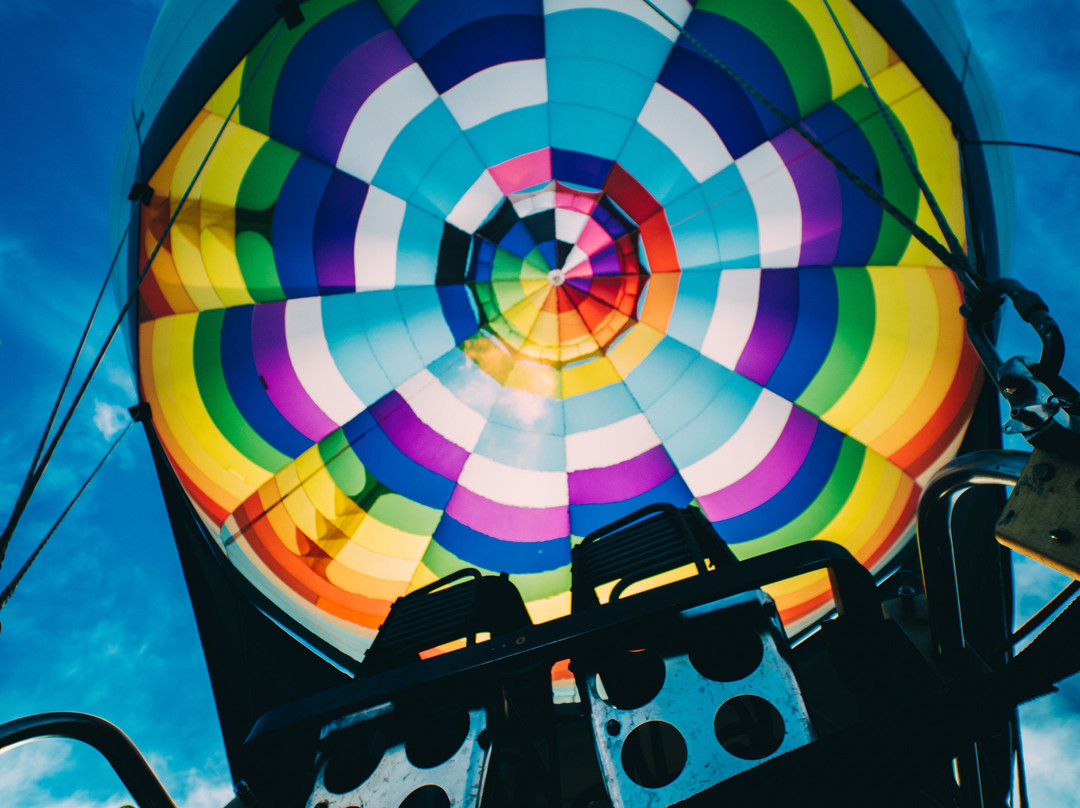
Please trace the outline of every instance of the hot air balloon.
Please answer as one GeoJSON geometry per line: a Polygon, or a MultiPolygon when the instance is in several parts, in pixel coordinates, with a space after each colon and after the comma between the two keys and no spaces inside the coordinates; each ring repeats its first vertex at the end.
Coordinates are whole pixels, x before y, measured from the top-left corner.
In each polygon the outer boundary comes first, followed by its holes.
{"type": "MultiPolygon", "coordinates": [[[[741,560],[817,538],[840,544],[876,575],[888,571],[912,535],[919,492],[961,444],[982,389],[978,358],[964,336],[961,284],[912,227],[945,241],[944,223],[992,277],[1008,244],[996,225],[1009,214],[1002,162],[966,144],[999,132],[997,108],[951,10],[921,3],[798,0],[740,3],[627,0],[509,0],[503,2],[319,0],[279,5],[239,2],[167,5],[151,44],[140,93],[144,111],[118,166],[118,223],[135,211],[127,283],[139,296],[129,335],[150,431],[213,674],[231,757],[262,711],[355,673],[396,600],[467,568],[505,577],[520,592],[532,624],[555,620],[570,612],[571,552],[586,536],[641,508],[664,503],[702,516],[741,560]],[[261,661],[236,674],[237,645],[257,646],[261,661]],[[287,633],[323,656],[306,658],[287,633]]],[[[789,635],[810,628],[834,607],[828,577],[817,571],[769,587],[789,635]]],[[[694,572],[681,566],[645,583],[655,588],[694,572]]]]}

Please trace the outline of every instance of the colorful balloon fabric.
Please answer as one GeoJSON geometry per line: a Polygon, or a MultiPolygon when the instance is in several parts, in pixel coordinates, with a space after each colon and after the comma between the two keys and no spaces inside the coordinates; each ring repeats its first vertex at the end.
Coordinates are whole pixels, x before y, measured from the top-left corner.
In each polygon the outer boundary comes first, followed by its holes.
{"type": "MultiPolygon", "coordinates": [[[[139,355],[142,390],[174,471],[231,562],[300,623],[359,659],[396,597],[464,566],[511,573],[537,622],[567,613],[570,546],[588,532],[648,503],[696,504],[741,557],[814,538],[840,542],[875,572],[895,556],[911,532],[917,496],[929,475],[956,450],[979,390],[977,362],[963,335],[958,284],[923,246],[712,60],[724,61],[926,229],[939,233],[882,115],[821,0],[661,1],[670,22],[641,0],[308,0],[301,26],[269,31],[221,84],[151,176],[154,199],[141,209],[141,260],[166,236],[140,289],[139,355]]],[[[950,123],[888,43],[845,1],[832,4],[955,232],[966,233],[958,154],[950,123]]],[[[771,590],[790,629],[806,626],[830,607],[824,575],[782,583],[771,590]]]]}

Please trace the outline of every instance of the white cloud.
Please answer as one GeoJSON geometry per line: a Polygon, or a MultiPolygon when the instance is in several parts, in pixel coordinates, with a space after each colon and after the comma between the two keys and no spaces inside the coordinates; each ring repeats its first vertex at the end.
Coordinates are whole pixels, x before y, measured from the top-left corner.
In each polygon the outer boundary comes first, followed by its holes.
{"type": "Polygon", "coordinates": [[[102,798],[80,790],[68,790],[64,784],[77,782],[79,778],[75,775],[71,743],[53,739],[30,742],[0,753],[0,805],[24,808],[115,808],[132,802],[122,790],[102,798]]]}
{"type": "Polygon", "coordinates": [[[93,422],[97,428],[106,439],[111,438],[125,426],[129,418],[126,408],[99,400],[95,400],[93,422]]]}
{"type": "Polygon", "coordinates": [[[1075,805],[1080,789],[1080,768],[1076,764],[1076,750],[1080,749],[1080,719],[1066,706],[1061,705],[1061,699],[1054,694],[1020,708],[1021,725],[1030,801],[1034,808],[1075,805]]]}
{"type": "Polygon", "coordinates": [[[137,400],[132,371],[125,361],[123,365],[112,364],[110,360],[106,361],[106,377],[109,382],[124,392],[133,403],[137,400]]]}

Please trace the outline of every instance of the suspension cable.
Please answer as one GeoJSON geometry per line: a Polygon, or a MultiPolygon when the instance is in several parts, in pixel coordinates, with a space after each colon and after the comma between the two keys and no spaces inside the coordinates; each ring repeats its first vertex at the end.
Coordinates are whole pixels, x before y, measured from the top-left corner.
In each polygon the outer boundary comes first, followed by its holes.
{"type": "Polygon", "coordinates": [[[964,140],[960,142],[964,145],[995,146],[1004,146],[1026,148],[1066,154],[1080,157],[1080,150],[1050,145],[1027,142],[996,140],[964,140]]]}
{"type": "Polygon", "coordinates": [[[829,0],[822,0],[832,20],[879,110],[909,170],[916,181],[952,253],[970,276],[974,284],[978,285],[980,279],[975,275],[968,262],[965,252],[943,212],[897,127],[894,119],[876,87],[866,68],[835,13],[829,0]]]}
{"type": "MultiPolygon", "coordinates": [[[[125,231],[118,245],[93,305],[48,417],[42,434],[18,495],[15,508],[20,510],[26,504],[21,501],[28,499],[32,488],[31,480],[43,452],[61,406],[64,396],[73,377],[76,366],[84,348],[120,255],[127,240],[133,222],[129,222],[129,227],[125,231]]],[[[3,562],[11,537],[6,530],[0,537],[0,566],[3,562]]]]}
{"type": "Polygon", "coordinates": [[[258,73],[269,51],[273,46],[285,20],[279,19],[268,42],[251,73],[240,90],[237,97],[179,200],[165,228],[131,287],[130,293],[120,310],[104,342],[67,410],[44,454],[32,469],[23,485],[23,489],[0,537],[0,550],[7,549],[16,527],[36,487],[90,383],[101,364],[116,334],[125,320],[128,312],[136,299],[140,285],[149,272],[157,256],[186,203],[209,159],[235,114],[248,89],[258,73]]]}
{"type": "Polygon", "coordinates": [[[0,594],[0,611],[7,604],[24,577],[36,560],[50,539],[117,447],[129,430],[133,422],[129,421],[116,438],[77,492],[11,581],[0,594]]]}

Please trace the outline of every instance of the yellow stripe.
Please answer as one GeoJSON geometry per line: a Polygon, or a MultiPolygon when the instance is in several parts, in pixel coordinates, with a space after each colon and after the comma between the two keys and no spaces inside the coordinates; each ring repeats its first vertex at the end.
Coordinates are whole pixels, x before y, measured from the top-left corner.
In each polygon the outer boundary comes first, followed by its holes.
{"type": "Polygon", "coordinates": [[[233,446],[217,428],[205,407],[197,385],[193,360],[193,350],[195,329],[198,314],[173,318],[173,330],[168,340],[171,351],[171,374],[180,412],[200,444],[211,456],[216,466],[224,472],[224,476],[238,483],[236,489],[244,499],[272,476],[271,472],[255,463],[233,446]]]}
{"type": "MultiPolygon", "coordinates": [[[[202,260],[201,245],[201,215],[199,211],[199,201],[205,176],[205,171],[195,181],[189,198],[171,230],[172,253],[178,276],[198,310],[221,308],[223,303],[214,290],[202,260]]],[[[172,179],[170,194],[174,210],[185,192],[222,123],[222,119],[211,115],[198,122],[179,158],[172,179]]]]}
{"type": "Polygon", "coordinates": [[[227,117],[230,111],[238,99],[241,88],[242,75],[246,60],[245,56],[211,97],[205,106],[207,110],[223,118],[227,117]]]}
{"type": "Polygon", "coordinates": [[[607,356],[621,378],[625,379],[663,339],[664,335],[658,330],[642,322],[638,322],[632,326],[620,340],[607,351],[607,356]]]}
{"type": "Polygon", "coordinates": [[[961,301],[957,283],[951,271],[941,268],[930,268],[926,276],[935,293],[937,341],[932,358],[931,368],[910,404],[891,426],[874,439],[872,448],[886,457],[890,456],[907,444],[920,432],[939,409],[956,375],[965,338],[963,321],[958,312],[961,301]]]}
{"type": "Polygon", "coordinates": [[[622,378],[610,360],[606,357],[601,356],[586,362],[567,367],[562,370],[562,383],[563,397],[567,398],[620,382],[622,378]]]}
{"type": "MultiPolygon", "coordinates": [[[[874,77],[875,88],[910,135],[915,159],[920,171],[962,245],[966,239],[958,149],[950,122],[929,96],[906,65],[898,63],[874,77]]],[[[925,247],[913,239],[899,262],[903,265],[941,265],[925,247]]],[[[944,243],[944,239],[928,206],[922,200],[915,222],[944,243]]]]}
{"type": "MultiPolygon", "coordinates": [[[[824,54],[831,84],[831,97],[835,100],[863,82],[857,66],[828,12],[823,0],[789,0],[812,28],[816,39],[824,54]]],[[[851,4],[842,0],[830,0],[837,17],[871,77],[888,65],[888,47],[884,40],[851,4]]]]}
{"type": "Polygon", "coordinates": [[[204,407],[197,388],[192,360],[192,347],[197,314],[184,314],[154,321],[151,344],[155,388],[165,422],[173,434],[180,449],[202,474],[236,500],[218,502],[224,509],[231,512],[248,496],[271,476],[269,472],[256,465],[231,445],[218,430],[204,407]]]}
{"type": "Polygon", "coordinates": [[[908,318],[906,338],[902,361],[895,371],[887,389],[875,402],[872,410],[850,430],[850,436],[872,447],[874,442],[901,418],[918,396],[930,375],[939,345],[940,314],[934,288],[923,268],[897,267],[883,270],[900,279],[903,286],[908,318]]]}
{"type": "Polygon", "coordinates": [[[908,332],[909,306],[903,281],[892,268],[873,267],[866,270],[873,286],[875,303],[875,330],[868,353],[859,372],[843,395],[820,419],[847,434],[866,416],[873,405],[879,402],[892,382],[902,362],[910,336],[908,332]]]}
{"type": "Polygon", "coordinates": [[[224,305],[234,306],[254,303],[241,272],[235,250],[236,234],[236,204],[242,182],[256,155],[268,139],[258,132],[230,123],[206,166],[201,199],[201,251],[208,277],[224,305]]]}

